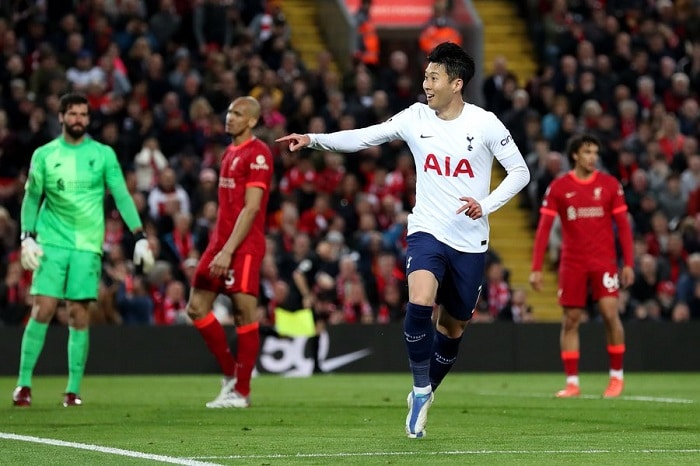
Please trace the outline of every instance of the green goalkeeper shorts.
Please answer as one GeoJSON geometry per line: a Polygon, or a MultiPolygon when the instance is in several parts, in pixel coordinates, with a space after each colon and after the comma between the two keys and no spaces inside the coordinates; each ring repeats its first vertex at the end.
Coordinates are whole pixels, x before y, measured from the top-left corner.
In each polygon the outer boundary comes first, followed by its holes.
{"type": "Polygon", "coordinates": [[[35,295],[40,295],[76,301],[83,300],[97,300],[101,268],[101,256],[97,253],[57,247],[46,245],[41,245],[44,254],[39,260],[39,267],[34,271],[30,294],[35,295]]]}

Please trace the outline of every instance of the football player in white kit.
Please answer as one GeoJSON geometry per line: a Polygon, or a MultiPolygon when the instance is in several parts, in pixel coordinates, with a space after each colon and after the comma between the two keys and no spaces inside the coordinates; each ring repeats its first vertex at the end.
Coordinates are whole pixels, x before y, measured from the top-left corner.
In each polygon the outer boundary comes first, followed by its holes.
{"type": "Polygon", "coordinates": [[[404,334],[413,380],[413,388],[407,399],[409,411],[406,421],[406,433],[411,439],[424,437],[428,410],[433,400],[433,393],[454,364],[464,329],[471,317],[480,293],[489,238],[488,216],[514,197],[529,181],[529,169],[508,130],[495,115],[463,100],[463,91],[476,72],[474,60],[457,44],[446,42],[439,45],[429,54],[423,84],[427,104],[415,103],[383,123],[359,129],[341,131],[329,134],[292,134],[279,138],[277,142],[288,142],[291,152],[307,147],[338,152],[354,152],[394,140],[403,140],[412,152],[417,170],[416,203],[408,219],[408,243],[406,267],[409,296],[404,323],[404,334]],[[491,170],[494,156],[507,171],[506,178],[490,192],[491,170]],[[436,324],[432,321],[433,309],[437,303],[436,324]]]}

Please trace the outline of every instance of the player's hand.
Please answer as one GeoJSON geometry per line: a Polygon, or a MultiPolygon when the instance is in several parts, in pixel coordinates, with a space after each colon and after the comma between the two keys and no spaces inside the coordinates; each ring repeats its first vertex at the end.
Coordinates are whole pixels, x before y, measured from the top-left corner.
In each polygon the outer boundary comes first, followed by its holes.
{"type": "Polygon", "coordinates": [[[463,213],[468,217],[475,220],[480,218],[483,216],[483,212],[481,206],[479,202],[473,198],[464,196],[459,198],[459,200],[464,202],[465,204],[460,207],[455,213],[459,214],[463,213]]]}
{"type": "Polygon", "coordinates": [[[621,284],[623,288],[627,288],[633,284],[635,279],[635,276],[633,268],[628,266],[624,266],[621,272],[621,284]]]}
{"type": "Polygon", "coordinates": [[[539,291],[542,289],[543,279],[543,275],[541,271],[534,271],[530,273],[529,282],[531,286],[535,291],[539,291]]]}
{"type": "Polygon", "coordinates": [[[232,255],[224,250],[220,250],[214,257],[209,266],[210,271],[210,275],[216,277],[221,277],[226,275],[230,267],[232,255]]]}
{"type": "Polygon", "coordinates": [[[148,273],[153,268],[155,261],[153,254],[147,239],[143,233],[137,234],[137,240],[134,247],[133,260],[134,265],[138,266],[142,266],[142,271],[148,273]]]}
{"type": "Polygon", "coordinates": [[[32,236],[28,236],[21,241],[21,264],[24,269],[34,271],[39,267],[39,258],[44,254],[42,249],[32,236]]]}
{"type": "Polygon", "coordinates": [[[305,134],[303,135],[294,133],[277,139],[276,138],[275,142],[289,142],[289,150],[293,152],[300,149],[307,147],[311,141],[309,136],[305,134]]]}

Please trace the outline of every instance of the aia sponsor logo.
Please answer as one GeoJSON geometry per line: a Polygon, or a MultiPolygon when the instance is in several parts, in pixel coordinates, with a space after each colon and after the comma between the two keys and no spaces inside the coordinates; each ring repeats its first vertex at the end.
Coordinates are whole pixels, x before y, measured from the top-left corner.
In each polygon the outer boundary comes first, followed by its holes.
{"type": "Polygon", "coordinates": [[[449,156],[445,157],[441,162],[435,154],[428,154],[423,168],[425,172],[432,171],[439,176],[452,177],[457,177],[461,175],[466,175],[472,179],[474,175],[471,165],[467,159],[452,160],[449,156]]]}

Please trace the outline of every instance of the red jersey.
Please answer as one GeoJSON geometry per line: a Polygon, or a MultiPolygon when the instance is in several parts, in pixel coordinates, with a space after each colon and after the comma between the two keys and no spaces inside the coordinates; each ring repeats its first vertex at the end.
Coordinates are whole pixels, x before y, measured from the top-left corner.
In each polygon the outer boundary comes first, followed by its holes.
{"type": "Polygon", "coordinates": [[[535,251],[533,259],[533,270],[541,270],[542,260],[554,217],[559,216],[562,224],[562,240],[561,263],[563,267],[581,267],[591,270],[599,270],[618,265],[613,224],[613,220],[617,221],[620,232],[620,238],[626,265],[632,265],[632,239],[626,212],[627,208],[622,187],[615,177],[596,171],[588,180],[578,179],[572,171],[554,180],[547,189],[540,211],[542,216],[535,240],[535,251]]]}
{"type": "Polygon", "coordinates": [[[257,187],[263,189],[264,193],[261,205],[249,233],[235,252],[263,257],[265,250],[265,219],[273,170],[272,156],[269,147],[257,138],[252,138],[239,146],[229,145],[224,153],[221,163],[218,192],[219,205],[215,229],[212,240],[219,251],[231,235],[236,221],[245,204],[245,191],[247,187],[257,187]]]}

